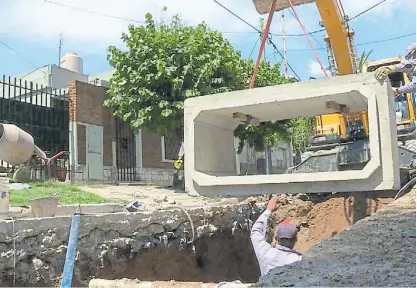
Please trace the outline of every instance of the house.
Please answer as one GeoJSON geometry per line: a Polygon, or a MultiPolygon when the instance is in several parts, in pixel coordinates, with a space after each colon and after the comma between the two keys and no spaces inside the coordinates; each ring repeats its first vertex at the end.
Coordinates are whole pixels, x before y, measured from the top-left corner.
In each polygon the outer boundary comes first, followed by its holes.
{"type": "MultiPolygon", "coordinates": [[[[69,105],[69,137],[70,165],[74,174],[72,179],[101,181],[116,180],[120,182],[143,181],[170,185],[173,179],[174,169],[173,164],[176,160],[183,139],[172,134],[160,135],[152,133],[146,129],[134,129],[120,119],[112,115],[111,109],[103,107],[102,103],[107,96],[106,92],[113,71],[92,75],[83,75],[83,60],[73,52],[62,57],[61,66],[53,65],[47,65],[31,71],[17,77],[19,83],[25,83],[29,88],[9,95],[11,99],[52,108],[56,106],[57,101],[63,101],[62,97],[55,97],[62,94],[69,105]]],[[[283,173],[287,167],[292,166],[292,156],[291,145],[281,144],[279,148],[274,146],[268,154],[272,173],[283,173]]],[[[236,173],[239,175],[247,173],[255,173],[255,168],[252,149],[245,147],[243,152],[236,156],[236,173]]]]}

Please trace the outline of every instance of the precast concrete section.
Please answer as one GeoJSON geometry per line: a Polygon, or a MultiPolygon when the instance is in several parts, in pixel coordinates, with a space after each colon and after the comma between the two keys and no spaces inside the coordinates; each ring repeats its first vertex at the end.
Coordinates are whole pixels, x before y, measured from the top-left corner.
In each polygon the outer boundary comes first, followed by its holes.
{"type": "MultiPolygon", "coordinates": [[[[250,223],[259,216],[258,208],[247,204],[242,205],[187,209],[187,214],[181,208],[173,207],[147,213],[117,213],[93,215],[81,215],[81,219],[73,281],[75,287],[86,286],[91,278],[114,279],[127,277],[140,279],[144,281],[168,280],[191,281],[196,278],[202,281],[232,281],[236,279],[251,283],[256,282],[259,276],[259,270],[249,238],[250,223]],[[212,271],[215,275],[205,272],[212,271]]],[[[30,218],[15,220],[0,221],[0,286],[54,286],[59,283],[64,265],[72,216],[43,218],[30,218]]]]}
{"type": "Polygon", "coordinates": [[[188,193],[208,196],[231,195],[235,196],[256,195],[275,193],[302,193],[366,191],[400,189],[400,184],[394,102],[394,96],[389,81],[378,82],[372,73],[364,73],[319,80],[281,85],[224,93],[187,99],[185,103],[185,131],[184,140],[187,157],[185,164],[185,186],[188,193]],[[371,159],[362,170],[339,171],[311,173],[236,176],[236,153],[234,131],[245,117],[251,123],[295,118],[302,116],[313,116],[341,112],[354,112],[368,109],[371,159]]]}

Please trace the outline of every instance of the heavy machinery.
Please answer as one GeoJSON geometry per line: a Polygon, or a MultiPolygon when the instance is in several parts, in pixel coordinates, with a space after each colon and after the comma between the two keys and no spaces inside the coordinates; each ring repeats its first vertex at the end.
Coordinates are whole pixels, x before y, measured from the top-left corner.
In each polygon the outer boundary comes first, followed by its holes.
{"type": "MultiPolygon", "coordinates": [[[[361,170],[370,159],[369,142],[369,128],[367,110],[353,113],[336,113],[317,116],[315,120],[315,130],[310,139],[310,146],[301,163],[288,169],[287,173],[314,172],[354,170],[361,170]]],[[[288,8],[292,10],[307,38],[308,33],[298,17],[294,6],[315,2],[322,20],[319,24],[326,29],[328,35],[324,37],[326,45],[329,65],[332,76],[353,74],[361,72],[356,61],[356,52],[353,39],[354,32],[349,26],[349,19],[344,10],[340,0],[253,0],[257,11],[261,14],[269,13],[268,21],[265,34],[269,32],[270,23],[274,12],[288,8]]],[[[398,120],[397,122],[399,141],[400,166],[406,169],[415,162],[415,139],[415,123],[415,113],[411,94],[406,94],[396,98],[398,120]],[[403,145],[405,141],[409,141],[406,149],[403,145]]],[[[397,87],[410,81],[405,73],[395,73],[389,76],[393,87],[397,87]]],[[[373,71],[380,66],[398,63],[402,58],[396,58],[370,63],[365,68],[368,72],[373,71]]]]}
{"type": "MultiPolygon", "coordinates": [[[[405,93],[395,98],[396,108],[396,114],[397,132],[398,140],[403,145],[412,149],[413,143],[415,148],[416,128],[416,122],[415,124],[416,116],[415,105],[412,93],[405,93]]],[[[398,64],[402,61],[402,57],[395,57],[366,63],[363,68],[363,72],[372,72],[382,66],[386,66],[398,64]]],[[[409,83],[412,76],[405,73],[397,72],[389,75],[392,88],[398,88],[409,83]]]]}
{"type": "MultiPolygon", "coordinates": [[[[370,159],[368,114],[367,110],[353,113],[336,113],[317,116],[315,120],[315,130],[310,139],[311,145],[302,162],[296,166],[288,169],[287,173],[338,171],[349,170],[361,170],[370,159]]],[[[338,76],[361,73],[356,60],[356,52],[353,39],[354,32],[349,26],[349,18],[344,13],[340,0],[253,0],[255,7],[259,14],[269,13],[264,30],[259,51],[252,78],[251,84],[249,88],[253,87],[265,43],[268,38],[270,25],[275,11],[291,8],[296,18],[299,18],[293,6],[315,2],[322,20],[321,24],[329,34],[324,37],[327,49],[329,65],[332,76],[338,76]]],[[[400,160],[400,166],[408,171],[410,165],[415,165],[415,139],[415,111],[410,93],[396,98],[398,117],[397,125],[399,138],[402,142],[399,148],[400,160]]],[[[395,73],[389,76],[393,87],[397,87],[410,81],[405,73],[395,73]]],[[[383,65],[397,63],[401,58],[368,63],[365,69],[369,72],[383,65]]],[[[176,175],[181,175],[180,169],[182,165],[181,156],[174,165],[177,170],[176,175]]],[[[308,33],[300,21],[301,27],[307,36],[308,33]]],[[[408,173],[405,181],[410,178],[412,174],[408,173]]],[[[415,167],[410,170],[415,171],[415,167]]]]}
{"type": "MultiPolygon", "coordinates": [[[[34,155],[48,162],[49,159],[41,149],[34,144],[34,140],[31,135],[12,124],[0,124],[0,160],[6,162],[11,165],[18,165],[26,163],[30,161],[34,155]]],[[[9,217],[9,180],[6,173],[0,173],[0,218],[9,217]]]]}

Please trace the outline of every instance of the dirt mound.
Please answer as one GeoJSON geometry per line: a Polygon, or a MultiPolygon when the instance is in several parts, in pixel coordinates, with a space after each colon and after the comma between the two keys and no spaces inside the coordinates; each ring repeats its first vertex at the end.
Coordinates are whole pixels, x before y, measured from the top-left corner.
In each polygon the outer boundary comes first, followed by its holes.
{"type": "MultiPolygon", "coordinates": [[[[343,231],[353,223],[353,215],[356,209],[354,199],[352,193],[339,193],[337,194],[324,196],[299,194],[295,195],[279,195],[279,202],[277,210],[270,219],[269,224],[270,232],[268,236],[271,242],[276,225],[286,217],[295,223],[299,229],[298,238],[295,249],[303,253],[316,244],[331,237],[336,234],[343,231]]],[[[389,193],[378,193],[370,192],[366,194],[366,211],[363,211],[366,216],[369,216],[393,201],[393,196],[389,193]]],[[[247,198],[242,202],[253,203],[267,203],[269,196],[260,196],[247,198]]]]}
{"type": "Polygon", "coordinates": [[[288,266],[274,268],[256,284],[252,287],[370,287],[414,287],[416,282],[416,231],[416,195],[414,190],[386,207],[370,217],[359,221],[348,230],[313,247],[303,255],[303,260],[288,266]]]}

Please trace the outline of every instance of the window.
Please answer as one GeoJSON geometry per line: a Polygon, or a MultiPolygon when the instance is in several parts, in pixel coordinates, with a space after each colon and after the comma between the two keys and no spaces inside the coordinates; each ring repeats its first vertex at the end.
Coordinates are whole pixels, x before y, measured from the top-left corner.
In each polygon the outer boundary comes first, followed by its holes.
{"type": "Polygon", "coordinates": [[[168,133],[168,134],[161,137],[162,160],[162,162],[167,162],[172,163],[178,159],[178,154],[181,147],[182,139],[172,133],[168,133]]]}

